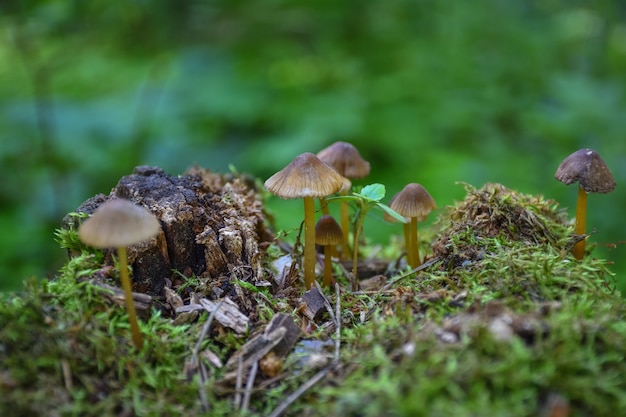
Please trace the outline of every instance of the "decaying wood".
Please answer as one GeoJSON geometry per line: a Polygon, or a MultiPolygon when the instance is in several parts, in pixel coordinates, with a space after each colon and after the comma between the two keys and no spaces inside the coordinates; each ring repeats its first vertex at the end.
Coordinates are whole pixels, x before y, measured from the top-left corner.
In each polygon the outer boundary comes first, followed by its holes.
{"type": "MultiPolygon", "coordinates": [[[[96,286],[108,290],[102,293],[113,303],[121,306],[125,306],[125,296],[123,290],[117,287],[92,279],[90,282],[96,286]]],[[[152,308],[153,299],[150,295],[134,292],[132,294],[136,310],[140,315],[144,315],[152,308]]]]}
{"type": "Polygon", "coordinates": [[[253,337],[236,352],[230,357],[225,366],[227,371],[223,379],[224,383],[232,383],[238,376],[237,368],[245,370],[249,368],[260,360],[271,351],[278,356],[283,357],[289,353],[299,338],[300,334],[300,329],[295,323],[290,315],[279,313],[278,312],[266,326],[263,331],[253,337]]]}
{"type": "MultiPolygon", "coordinates": [[[[135,167],[132,174],[122,178],[108,196],[99,194],[84,202],[76,211],[90,214],[108,199],[114,197],[127,199],[146,208],[156,215],[162,226],[162,232],[152,239],[128,248],[129,262],[133,269],[133,290],[162,298],[167,280],[181,279],[172,271],[178,271],[188,276],[194,275],[210,282],[230,277],[236,271],[238,279],[242,279],[241,271],[245,271],[245,279],[251,282],[261,278],[263,270],[261,265],[262,243],[273,238],[265,227],[262,205],[254,187],[240,177],[226,176],[195,168],[180,176],[171,176],[159,168],[147,166],[135,167]]],[[[224,288],[220,281],[221,290],[226,290],[226,296],[237,297],[232,286],[224,288]]],[[[65,227],[76,220],[68,215],[64,220],[65,227]]],[[[108,263],[113,264],[112,251],[107,252],[108,263]]]]}
{"type": "Polygon", "coordinates": [[[178,314],[201,310],[205,310],[211,314],[211,313],[215,312],[215,320],[219,322],[222,326],[230,328],[236,332],[241,334],[246,332],[248,329],[250,319],[240,311],[238,305],[227,297],[226,297],[219,302],[214,302],[204,298],[199,300],[198,304],[191,304],[179,307],[176,310],[177,315],[178,314]]]}
{"type": "Polygon", "coordinates": [[[315,320],[319,318],[326,308],[325,303],[325,299],[323,295],[318,288],[314,287],[302,295],[302,299],[303,303],[302,308],[302,313],[310,320],[315,320]]]}

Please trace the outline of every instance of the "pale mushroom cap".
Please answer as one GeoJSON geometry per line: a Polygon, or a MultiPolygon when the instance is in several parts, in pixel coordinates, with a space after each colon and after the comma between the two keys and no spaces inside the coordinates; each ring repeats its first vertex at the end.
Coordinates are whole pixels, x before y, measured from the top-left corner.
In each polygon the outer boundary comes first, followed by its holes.
{"type": "Polygon", "coordinates": [[[351,144],[346,142],[338,141],[320,151],[317,155],[320,160],[331,166],[340,174],[345,177],[356,179],[362,178],[368,175],[370,171],[370,164],[362,158],[358,150],[351,144]]]}
{"type": "Polygon", "coordinates": [[[409,183],[397,194],[394,197],[390,203],[390,207],[399,214],[407,218],[417,217],[420,222],[433,210],[436,209],[436,203],[432,197],[423,186],[417,183],[409,183]]]}
{"type": "Polygon", "coordinates": [[[297,156],[291,163],[265,181],[265,186],[268,191],[281,198],[290,199],[308,197],[326,197],[339,191],[342,187],[344,183],[344,178],[333,169],[320,160],[316,155],[307,152],[297,156]]]}
{"type": "Polygon", "coordinates": [[[315,229],[316,244],[324,246],[329,245],[337,245],[343,242],[343,236],[342,229],[333,217],[329,215],[322,215],[316,224],[315,229]]]}
{"type": "Polygon", "coordinates": [[[597,152],[590,149],[581,149],[566,157],[558,168],[555,174],[555,179],[567,185],[578,181],[582,189],[589,193],[607,193],[613,190],[616,185],[613,175],[606,164],[597,152]]]}
{"type": "Polygon", "coordinates": [[[79,237],[86,244],[98,248],[126,247],[146,240],[156,235],[160,229],[160,223],[153,214],[144,208],[124,199],[110,199],[97,208],[90,218],[83,222],[79,228],[79,237]]]}

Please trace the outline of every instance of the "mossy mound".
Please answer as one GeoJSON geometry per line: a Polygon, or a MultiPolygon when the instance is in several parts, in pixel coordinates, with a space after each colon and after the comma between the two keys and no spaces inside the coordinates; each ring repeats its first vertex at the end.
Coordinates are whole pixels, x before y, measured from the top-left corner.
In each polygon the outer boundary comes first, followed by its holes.
{"type": "MultiPolygon", "coordinates": [[[[113,303],[107,290],[84,278],[100,270],[104,261],[101,253],[88,251],[70,261],[54,281],[29,282],[22,294],[7,296],[0,306],[0,415],[94,415],[103,416],[132,415],[268,415],[321,370],[325,372],[308,390],[295,396],[282,415],[409,416],[597,416],[626,414],[626,325],[624,300],[613,289],[612,276],[605,262],[589,256],[579,263],[571,255],[571,228],[566,217],[554,202],[516,192],[494,183],[477,190],[467,185],[468,198],[445,210],[438,222],[429,265],[415,274],[405,271],[380,290],[349,293],[349,279],[340,276],[341,294],[329,293],[327,302],[339,304],[337,322],[328,313],[309,321],[297,307],[300,293],[269,287],[256,288],[236,276],[229,282],[244,301],[253,306],[256,329],[278,312],[290,314],[305,331],[305,337],[272,376],[260,373],[254,381],[246,413],[235,408],[244,390],[223,382],[223,364],[254,334],[237,334],[215,323],[200,347],[204,377],[190,366],[190,359],[207,320],[205,313],[181,326],[154,310],[140,325],[147,342],[141,351],[133,350],[125,312],[113,303]],[[332,343],[339,323],[341,336],[339,345],[332,343]]],[[[63,233],[63,240],[77,245],[72,229],[63,233]]]]}

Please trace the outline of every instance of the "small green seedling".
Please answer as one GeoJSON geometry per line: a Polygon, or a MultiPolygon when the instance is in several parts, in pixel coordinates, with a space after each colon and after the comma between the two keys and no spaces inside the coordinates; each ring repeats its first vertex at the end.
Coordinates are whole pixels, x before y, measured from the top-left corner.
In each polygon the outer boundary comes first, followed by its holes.
{"type": "Polygon", "coordinates": [[[360,192],[354,192],[349,196],[328,197],[327,201],[344,201],[353,202],[357,205],[356,216],[356,220],[354,224],[352,283],[352,291],[358,290],[357,269],[359,238],[366,215],[371,209],[376,208],[380,209],[396,220],[402,223],[407,223],[406,219],[386,205],[380,202],[385,197],[386,189],[383,184],[375,183],[363,187],[360,192]]]}

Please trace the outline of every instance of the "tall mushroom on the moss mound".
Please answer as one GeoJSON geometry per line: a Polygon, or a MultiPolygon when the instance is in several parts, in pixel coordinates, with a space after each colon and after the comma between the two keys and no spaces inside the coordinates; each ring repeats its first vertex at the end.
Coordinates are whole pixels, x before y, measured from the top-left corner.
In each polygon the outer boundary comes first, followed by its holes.
{"type": "Polygon", "coordinates": [[[328,196],[337,192],[341,189],[344,183],[343,177],[330,167],[324,163],[315,155],[307,152],[297,156],[291,163],[265,181],[265,186],[268,191],[281,198],[288,199],[303,198],[305,215],[304,224],[305,241],[304,246],[304,277],[306,290],[312,288],[315,278],[315,208],[314,199],[328,196]]]}
{"type": "Polygon", "coordinates": [[[136,312],[133,300],[131,284],[128,271],[126,247],[149,239],[157,234],[161,228],[160,224],[156,217],[147,210],[127,200],[119,199],[110,199],[98,207],[90,218],[83,222],[79,228],[79,237],[86,244],[100,249],[109,248],[116,248],[118,255],[120,279],[125,295],[125,302],[134,344],[137,349],[141,349],[143,342],[137,321],[136,312]]]}
{"type": "MultiPolygon", "coordinates": [[[[433,198],[421,184],[415,183],[408,183],[400,192],[395,195],[390,203],[390,207],[400,215],[410,219],[409,234],[410,239],[405,242],[407,250],[407,260],[412,268],[418,267],[421,263],[417,241],[418,233],[417,223],[424,220],[429,213],[436,208],[436,204],[433,198]]],[[[407,235],[405,230],[405,241],[407,235]]]]}
{"type": "MultiPolygon", "coordinates": [[[[580,235],[584,235],[586,230],[586,211],[587,193],[607,193],[612,191],[616,185],[613,175],[606,164],[596,151],[589,149],[581,149],[566,157],[558,168],[555,174],[555,179],[567,185],[577,182],[579,183],[576,214],[575,229],[575,234],[580,235]]],[[[586,240],[582,239],[574,245],[573,252],[575,258],[581,260],[584,256],[586,240]]]]}
{"type": "MultiPolygon", "coordinates": [[[[317,155],[320,160],[334,168],[340,175],[349,179],[360,179],[370,174],[370,163],[364,160],[357,149],[352,144],[342,141],[338,141],[320,151],[317,155]]],[[[341,226],[344,235],[342,251],[342,258],[345,259],[349,256],[349,247],[348,243],[349,231],[349,219],[348,206],[345,201],[340,201],[340,216],[341,226]]],[[[348,190],[342,190],[342,195],[347,195],[348,190]]]]}

